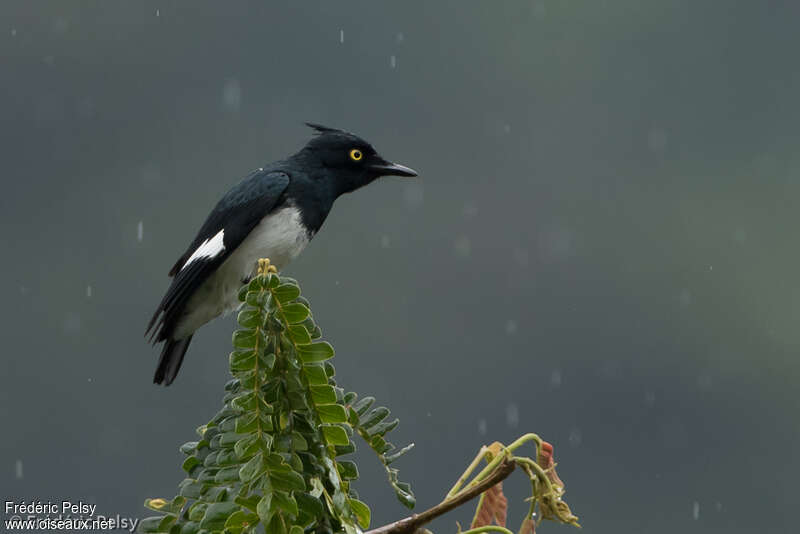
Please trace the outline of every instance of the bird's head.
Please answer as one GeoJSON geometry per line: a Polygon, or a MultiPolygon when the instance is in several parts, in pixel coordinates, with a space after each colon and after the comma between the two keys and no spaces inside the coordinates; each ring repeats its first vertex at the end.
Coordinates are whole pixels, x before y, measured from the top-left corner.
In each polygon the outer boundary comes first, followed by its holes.
{"type": "Polygon", "coordinates": [[[308,143],[302,151],[325,169],[333,181],[338,194],[347,193],[370,183],[379,177],[392,175],[406,177],[416,177],[417,173],[413,169],[387,160],[380,155],[376,151],[368,142],[357,136],[348,132],[310,123],[306,124],[318,133],[308,143]]]}

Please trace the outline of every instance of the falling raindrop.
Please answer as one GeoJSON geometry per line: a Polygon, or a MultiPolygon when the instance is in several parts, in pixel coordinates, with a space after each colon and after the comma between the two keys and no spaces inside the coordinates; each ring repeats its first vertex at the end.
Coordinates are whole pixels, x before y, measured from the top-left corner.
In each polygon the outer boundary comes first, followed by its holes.
{"type": "Polygon", "coordinates": [[[16,479],[19,479],[18,480],[23,478],[23,463],[21,459],[17,459],[15,465],[15,471],[16,479]]]}
{"type": "Polygon", "coordinates": [[[397,62],[396,60],[396,56],[392,55],[390,58],[390,65],[392,69],[395,69],[396,67],[397,62]]]}
{"type": "Polygon", "coordinates": [[[17,32],[16,28],[12,28],[11,31],[12,38],[13,37],[15,37],[17,33],[17,32]]]}
{"type": "Polygon", "coordinates": [[[92,286],[87,284],[86,293],[87,298],[91,298],[92,296],[92,286]]]}
{"type": "Polygon", "coordinates": [[[424,202],[424,189],[422,185],[418,184],[407,184],[403,191],[403,194],[406,205],[410,208],[415,209],[421,207],[424,202]]]}
{"type": "Polygon", "coordinates": [[[382,235],[381,238],[380,243],[382,248],[386,249],[390,247],[390,239],[388,235],[382,235]]]}
{"type": "Polygon", "coordinates": [[[551,374],[550,379],[551,386],[554,388],[560,387],[562,383],[562,375],[560,369],[554,369],[551,374]]]}
{"type": "Polygon", "coordinates": [[[137,227],[137,238],[138,242],[142,242],[143,238],[143,221],[139,220],[137,227]]]}
{"type": "Polygon", "coordinates": [[[79,332],[81,328],[81,320],[80,316],[76,313],[70,311],[65,317],[63,321],[62,326],[64,333],[69,334],[75,334],[79,332]]]}
{"type": "Polygon", "coordinates": [[[486,419],[480,419],[478,422],[478,431],[480,435],[486,435],[487,433],[487,423],[486,419]]]}
{"type": "Polygon", "coordinates": [[[505,329],[505,330],[508,335],[512,335],[516,333],[517,331],[517,325],[516,321],[510,319],[506,322],[505,329]]]}
{"type": "Polygon", "coordinates": [[[699,519],[700,511],[700,504],[698,501],[694,501],[693,503],[692,516],[694,520],[698,520],[699,519]]]}
{"type": "Polygon", "coordinates": [[[457,254],[462,257],[466,258],[470,256],[471,252],[471,242],[468,236],[459,236],[454,243],[454,248],[457,254]]]}
{"type": "Polygon", "coordinates": [[[506,422],[509,427],[514,428],[518,426],[519,422],[519,411],[518,407],[516,403],[510,402],[506,408],[506,422]]]}
{"type": "Polygon", "coordinates": [[[340,43],[344,43],[344,30],[342,29],[340,30],[339,41],[340,43]]]}
{"type": "Polygon", "coordinates": [[[398,44],[403,42],[404,40],[404,35],[402,32],[398,32],[396,36],[396,40],[398,44]]]}
{"type": "Polygon", "coordinates": [[[242,99],[242,91],[240,83],[237,79],[229,79],[225,81],[223,88],[222,106],[225,111],[232,112],[237,112],[240,110],[242,99]]]}
{"type": "Polygon", "coordinates": [[[155,15],[157,16],[155,17],[160,17],[160,9],[156,9],[155,15]]]}
{"type": "Polygon", "coordinates": [[[573,427],[570,432],[568,439],[571,446],[576,448],[581,445],[582,439],[582,434],[579,428],[573,427]]]}

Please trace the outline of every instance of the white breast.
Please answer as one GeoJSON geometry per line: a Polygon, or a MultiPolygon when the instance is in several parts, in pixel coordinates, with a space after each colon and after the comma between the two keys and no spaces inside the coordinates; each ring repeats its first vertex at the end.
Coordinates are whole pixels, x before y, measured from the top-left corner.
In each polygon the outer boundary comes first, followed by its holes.
{"type": "Polygon", "coordinates": [[[280,270],[299,254],[309,242],[310,237],[302,223],[299,209],[290,206],[270,214],[263,218],[260,222],[217,270],[195,293],[189,300],[185,309],[184,315],[175,329],[174,338],[179,339],[188,335],[207,322],[221,314],[237,308],[239,304],[237,294],[243,280],[247,279],[256,273],[258,259],[267,258],[280,270]]]}

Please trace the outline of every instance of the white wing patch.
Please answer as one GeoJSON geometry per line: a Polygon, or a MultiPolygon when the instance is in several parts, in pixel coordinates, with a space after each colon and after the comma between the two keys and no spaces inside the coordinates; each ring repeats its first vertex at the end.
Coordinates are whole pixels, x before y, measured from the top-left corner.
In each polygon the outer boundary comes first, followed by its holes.
{"type": "Polygon", "coordinates": [[[207,258],[213,258],[219,255],[225,250],[224,241],[224,229],[222,229],[212,238],[205,240],[194,252],[188,259],[182,267],[181,270],[185,269],[190,264],[194,261],[207,258]]]}

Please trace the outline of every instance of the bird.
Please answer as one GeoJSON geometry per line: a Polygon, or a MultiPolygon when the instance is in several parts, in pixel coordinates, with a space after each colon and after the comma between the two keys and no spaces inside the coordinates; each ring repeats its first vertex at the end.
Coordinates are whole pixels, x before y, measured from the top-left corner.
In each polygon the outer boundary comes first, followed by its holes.
{"type": "Polygon", "coordinates": [[[153,344],[164,343],[152,382],[168,386],[175,380],[195,331],[208,322],[239,307],[238,289],[255,275],[259,259],[266,258],[279,270],[298,256],[320,229],[338,197],[363,187],[383,176],[417,177],[417,172],[406,166],[386,160],[367,141],[350,132],[313,123],[305,123],[315,131],[308,143],[294,155],[256,169],[225,193],[207,217],[192,242],[169,271],[172,281],[149,322],[145,334],[153,344]]]}

